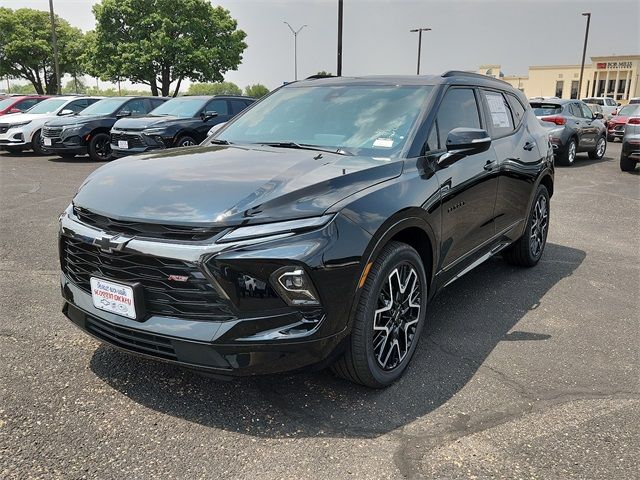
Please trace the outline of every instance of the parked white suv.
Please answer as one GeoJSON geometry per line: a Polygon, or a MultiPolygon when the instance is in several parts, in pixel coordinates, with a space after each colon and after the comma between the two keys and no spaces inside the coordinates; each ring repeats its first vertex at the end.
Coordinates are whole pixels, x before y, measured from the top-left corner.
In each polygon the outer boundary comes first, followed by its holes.
{"type": "Polygon", "coordinates": [[[0,148],[12,152],[17,152],[27,149],[31,149],[38,154],[43,154],[40,142],[41,130],[45,122],[55,117],[76,114],[103,97],[56,96],[42,101],[25,112],[6,116],[0,118],[0,148]]]}
{"type": "Polygon", "coordinates": [[[607,97],[589,97],[581,100],[588,104],[596,104],[602,106],[603,114],[605,122],[609,120],[620,105],[620,103],[616,102],[613,98],[607,97]]]}

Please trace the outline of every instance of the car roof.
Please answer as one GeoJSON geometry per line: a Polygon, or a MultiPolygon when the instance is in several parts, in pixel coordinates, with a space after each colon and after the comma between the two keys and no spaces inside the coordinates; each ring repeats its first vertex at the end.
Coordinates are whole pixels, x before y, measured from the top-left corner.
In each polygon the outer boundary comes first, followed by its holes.
{"type": "Polygon", "coordinates": [[[253,100],[255,98],[241,95],[222,94],[218,95],[190,95],[186,94],[188,95],[184,95],[174,98],[193,98],[205,100],[209,99],[220,98],[245,99],[249,99],[253,100]]]}
{"type": "Polygon", "coordinates": [[[497,87],[510,90],[516,90],[512,85],[499,79],[471,72],[452,70],[439,75],[384,75],[343,77],[323,76],[313,76],[301,81],[293,82],[284,86],[299,86],[350,85],[382,85],[413,86],[451,84],[471,85],[493,87],[497,87]]]}
{"type": "Polygon", "coordinates": [[[559,98],[542,99],[538,100],[534,98],[535,99],[530,99],[530,103],[538,103],[553,104],[564,105],[573,102],[581,102],[581,100],[577,99],[557,99],[559,98]]]}

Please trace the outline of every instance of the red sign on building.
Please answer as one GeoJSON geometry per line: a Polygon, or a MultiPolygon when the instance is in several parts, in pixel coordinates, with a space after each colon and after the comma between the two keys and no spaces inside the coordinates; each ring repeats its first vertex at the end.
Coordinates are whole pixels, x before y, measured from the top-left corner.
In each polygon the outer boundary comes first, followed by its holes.
{"type": "Polygon", "coordinates": [[[607,63],[605,62],[600,62],[602,63],[597,63],[597,69],[606,69],[607,67],[607,63]]]}

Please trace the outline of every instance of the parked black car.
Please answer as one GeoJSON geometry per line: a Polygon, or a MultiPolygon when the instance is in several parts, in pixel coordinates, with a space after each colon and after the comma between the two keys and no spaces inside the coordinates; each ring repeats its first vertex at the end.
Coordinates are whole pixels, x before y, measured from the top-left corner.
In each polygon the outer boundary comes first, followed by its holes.
{"type": "Polygon", "coordinates": [[[287,84],[229,122],[204,145],[122,159],[101,167],[88,177],[60,219],[61,280],[67,318],[94,337],[128,351],[223,375],[251,375],[329,365],[341,376],[371,387],[384,387],[400,377],[412,357],[426,320],[426,305],[438,291],[498,252],[515,265],[534,266],[543,255],[549,224],[549,201],[554,189],[553,152],[545,131],[520,92],[500,80],[463,72],[448,72],[441,76],[325,78],[287,84]],[[257,295],[246,295],[247,286],[268,285],[257,295]]]}
{"type": "Polygon", "coordinates": [[[97,161],[112,160],[110,145],[110,131],[114,124],[119,118],[144,115],[164,103],[168,99],[160,97],[111,97],[98,101],[75,115],[53,120],[46,122],[42,130],[41,140],[43,152],[56,154],[62,157],[69,158],[88,153],[92,160],[97,161]]]}
{"type": "Polygon", "coordinates": [[[603,157],[606,151],[607,143],[606,127],[602,121],[603,115],[599,113],[594,114],[587,104],[579,100],[570,100],[554,99],[539,102],[532,100],[531,105],[535,114],[549,131],[550,139],[559,164],[570,166],[574,164],[577,152],[588,152],[589,158],[594,159],[599,159],[603,157]]]}
{"type": "Polygon", "coordinates": [[[229,121],[232,116],[238,114],[256,100],[250,97],[234,96],[186,96],[172,99],[155,109],[147,116],[136,118],[125,118],[117,121],[111,131],[111,149],[114,156],[118,157],[145,152],[151,150],[200,144],[207,137],[207,133],[214,125],[229,121]]]}

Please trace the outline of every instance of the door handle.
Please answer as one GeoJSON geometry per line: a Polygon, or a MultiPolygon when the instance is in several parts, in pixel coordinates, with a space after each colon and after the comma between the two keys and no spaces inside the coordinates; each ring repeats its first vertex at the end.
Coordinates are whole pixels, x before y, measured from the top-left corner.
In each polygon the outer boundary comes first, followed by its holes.
{"type": "Polygon", "coordinates": [[[497,162],[495,161],[487,161],[483,168],[487,171],[491,171],[496,165],[497,162]]]}
{"type": "Polygon", "coordinates": [[[529,141],[525,143],[523,147],[525,151],[532,151],[535,146],[535,142],[529,142],[529,141]]]}

